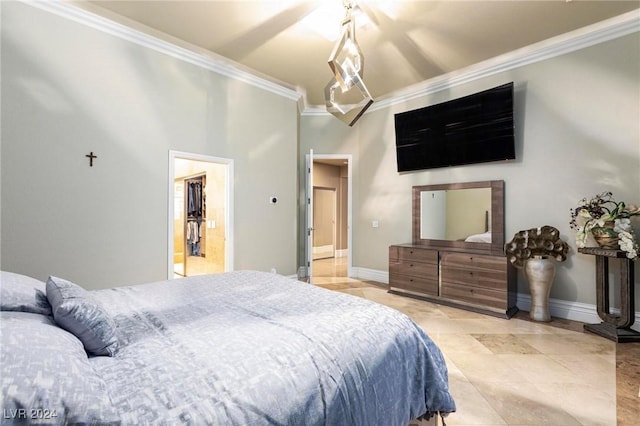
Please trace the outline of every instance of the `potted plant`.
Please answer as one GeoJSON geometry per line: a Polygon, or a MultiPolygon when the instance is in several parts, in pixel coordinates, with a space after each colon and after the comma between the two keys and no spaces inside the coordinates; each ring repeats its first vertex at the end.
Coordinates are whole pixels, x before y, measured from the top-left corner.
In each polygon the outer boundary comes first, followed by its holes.
{"type": "Polygon", "coordinates": [[[627,206],[623,201],[618,202],[614,198],[612,192],[603,192],[589,199],[585,198],[580,200],[577,207],[570,209],[571,215],[570,228],[576,230],[576,244],[580,249],[586,246],[589,234],[593,237],[598,246],[611,249],[618,249],[624,251],[627,258],[634,259],[638,258],[639,247],[631,223],[631,216],[640,215],[640,208],[634,205],[627,206]]]}
{"type": "Polygon", "coordinates": [[[531,299],[530,319],[537,321],[543,321],[547,322],[551,320],[549,308],[549,297],[556,271],[555,266],[556,261],[561,262],[565,260],[569,249],[568,244],[560,238],[558,228],[546,225],[541,227],[520,231],[514,235],[513,239],[505,244],[504,250],[510,263],[518,268],[523,269],[529,284],[531,299]]]}

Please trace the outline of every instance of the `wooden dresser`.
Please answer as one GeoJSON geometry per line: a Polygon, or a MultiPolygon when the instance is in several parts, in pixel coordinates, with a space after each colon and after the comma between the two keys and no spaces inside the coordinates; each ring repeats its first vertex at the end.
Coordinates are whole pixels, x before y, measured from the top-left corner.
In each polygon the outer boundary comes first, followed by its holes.
{"type": "Polygon", "coordinates": [[[517,312],[516,302],[517,294],[516,270],[504,256],[487,254],[454,249],[437,249],[409,244],[389,246],[389,292],[417,297],[444,304],[483,313],[509,318],[517,312]]]}

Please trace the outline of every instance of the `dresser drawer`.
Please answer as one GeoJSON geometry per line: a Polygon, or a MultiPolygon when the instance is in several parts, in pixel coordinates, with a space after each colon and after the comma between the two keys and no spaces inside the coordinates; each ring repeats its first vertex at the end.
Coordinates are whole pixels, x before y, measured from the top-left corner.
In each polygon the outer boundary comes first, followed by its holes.
{"type": "Polygon", "coordinates": [[[443,265],[441,269],[441,274],[443,286],[448,284],[466,286],[481,287],[493,290],[507,291],[507,276],[506,272],[486,269],[482,269],[449,267],[443,265]]]}
{"type": "Polygon", "coordinates": [[[423,277],[407,276],[390,271],[389,280],[389,285],[392,289],[395,288],[422,294],[436,296],[438,295],[438,286],[437,273],[435,279],[423,277]]]}
{"type": "Polygon", "coordinates": [[[417,262],[390,262],[389,267],[389,272],[394,274],[409,275],[407,276],[422,277],[437,281],[438,277],[438,268],[436,264],[432,264],[417,262]]]}
{"type": "Polygon", "coordinates": [[[406,247],[396,246],[396,259],[400,262],[420,262],[432,264],[438,264],[438,251],[436,250],[423,249],[411,247],[406,247]]]}
{"type": "Polygon", "coordinates": [[[443,267],[470,269],[482,269],[494,271],[500,271],[506,274],[507,268],[507,261],[506,257],[478,255],[465,253],[445,252],[441,252],[441,263],[443,267]]]}
{"type": "Polygon", "coordinates": [[[505,310],[509,308],[508,303],[507,291],[501,291],[475,287],[449,284],[445,285],[444,282],[441,289],[441,296],[446,298],[479,305],[505,310]]]}

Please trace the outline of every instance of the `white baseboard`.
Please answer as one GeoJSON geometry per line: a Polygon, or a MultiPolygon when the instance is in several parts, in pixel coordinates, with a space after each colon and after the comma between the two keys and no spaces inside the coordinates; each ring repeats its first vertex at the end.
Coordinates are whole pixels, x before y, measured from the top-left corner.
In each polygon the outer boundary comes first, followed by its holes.
{"type": "Polygon", "coordinates": [[[366,268],[358,267],[353,267],[352,272],[353,278],[364,280],[376,281],[381,283],[388,284],[389,280],[388,271],[383,271],[366,268]]]}
{"type": "MultiPolygon", "coordinates": [[[[587,303],[574,302],[558,299],[549,299],[549,309],[552,317],[560,318],[592,324],[598,324],[602,321],[598,315],[598,309],[596,305],[591,305],[587,303]]],[[[518,307],[524,311],[531,309],[531,296],[524,293],[518,293],[518,298],[517,303],[518,307]]],[[[632,329],[640,332],[640,312],[636,311],[635,320],[632,329]]],[[[621,309],[611,308],[609,312],[613,314],[619,314],[621,309]]]]}
{"type": "Polygon", "coordinates": [[[335,251],[335,257],[338,258],[348,257],[348,249],[340,249],[335,251]]]}
{"type": "Polygon", "coordinates": [[[299,278],[303,277],[307,277],[307,269],[305,266],[301,266],[298,268],[297,277],[299,278]]]}
{"type": "MultiPolygon", "coordinates": [[[[552,317],[567,319],[587,323],[597,323],[601,322],[597,314],[597,309],[595,305],[588,304],[557,299],[549,299],[549,309],[552,317]]],[[[531,307],[531,298],[529,294],[522,293],[518,293],[517,298],[517,304],[518,308],[525,311],[529,311],[531,307]]]]}
{"type": "MultiPolygon", "coordinates": [[[[597,309],[596,305],[582,303],[557,299],[550,299],[549,308],[552,317],[571,320],[586,323],[600,323],[601,321],[597,313],[597,309]]],[[[384,271],[358,267],[352,267],[353,278],[364,280],[368,280],[388,284],[389,280],[388,271],[384,271]]],[[[531,298],[529,294],[522,293],[518,293],[516,304],[518,308],[524,311],[529,311],[531,306],[531,298]]],[[[630,328],[640,332],[640,312],[636,312],[634,325],[630,328]]],[[[611,309],[611,313],[616,313],[620,310],[611,309]]]]}

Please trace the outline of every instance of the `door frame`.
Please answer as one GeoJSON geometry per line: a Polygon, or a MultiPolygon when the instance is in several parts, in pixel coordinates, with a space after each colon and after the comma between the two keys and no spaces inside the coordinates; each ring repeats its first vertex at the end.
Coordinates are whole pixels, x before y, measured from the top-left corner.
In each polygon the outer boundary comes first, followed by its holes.
{"type": "Polygon", "coordinates": [[[313,224],[313,161],[326,159],[337,160],[343,160],[347,162],[347,243],[347,277],[353,277],[354,273],[353,268],[353,249],[352,226],[352,210],[353,188],[353,156],[350,154],[318,154],[311,150],[306,156],[306,169],[307,193],[305,194],[307,198],[305,216],[307,219],[307,227],[305,234],[306,239],[305,274],[310,280],[312,276],[312,269],[311,265],[313,261],[312,244],[313,232],[309,228],[309,224],[313,224]]]}
{"type": "Polygon", "coordinates": [[[175,215],[174,204],[174,183],[175,179],[174,160],[181,159],[220,164],[225,165],[225,201],[226,205],[225,212],[225,272],[233,271],[234,260],[233,257],[233,234],[233,193],[234,161],[231,159],[179,151],[169,150],[168,161],[168,213],[167,236],[168,247],[167,262],[167,279],[174,279],[174,267],[173,263],[174,249],[174,219],[175,215]]]}

